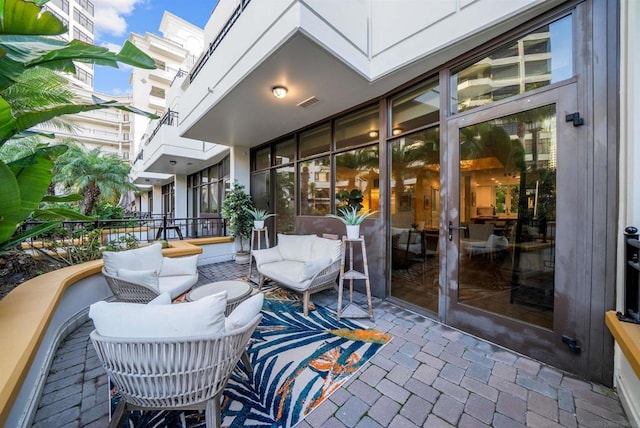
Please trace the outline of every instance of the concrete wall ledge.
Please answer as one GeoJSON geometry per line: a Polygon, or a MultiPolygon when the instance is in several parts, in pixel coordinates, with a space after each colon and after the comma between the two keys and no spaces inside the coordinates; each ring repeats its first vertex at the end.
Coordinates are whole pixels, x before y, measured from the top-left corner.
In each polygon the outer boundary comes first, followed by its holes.
{"type": "Polygon", "coordinates": [[[615,311],[607,311],[605,315],[605,322],[609,330],[615,339],[616,347],[615,381],[620,399],[630,422],[633,427],[640,427],[640,325],[619,321],[615,311]]]}
{"type": "MultiPolygon", "coordinates": [[[[0,348],[2,352],[0,359],[0,426],[21,426],[30,421],[29,409],[25,408],[46,375],[53,353],[70,321],[86,312],[90,304],[112,296],[104,279],[100,274],[103,264],[102,259],[63,268],[34,278],[18,286],[0,301],[0,348]]],[[[213,247],[233,245],[233,238],[220,237],[169,242],[170,248],[164,249],[163,254],[168,257],[176,257],[199,254],[213,247]]],[[[36,406],[37,402],[29,405],[36,406]]]]}

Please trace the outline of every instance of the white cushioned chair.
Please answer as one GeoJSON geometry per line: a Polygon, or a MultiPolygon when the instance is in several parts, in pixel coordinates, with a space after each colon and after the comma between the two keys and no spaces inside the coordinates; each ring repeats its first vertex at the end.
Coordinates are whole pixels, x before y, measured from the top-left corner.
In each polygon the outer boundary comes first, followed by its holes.
{"type": "Polygon", "coordinates": [[[102,272],[110,289],[118,301],[137,303],[147,303],[159,295],[166,292],[174,299],[191,288],[198,281],[198,274],[197,265],[198,255],[174,258],[162,257],[162,244],[156,243],[145,247],[119,252],[103,251],[103,258],[104,265],[102,272]]]}
{"type": "Polygon", "coordinates": [[[303,315],[308,316],[308,308],[311,294],[330,288],[336,287],[336,279],[339,273],[342,253],[341,241],[332,239],[322,238],[315,235],[290,235],[278,234],[278,244],[272,248],[252,251],[256,261],[257,269],[260,275],[259,289],[267,278],[276,282],[281,286],[303,294],[303,315]]]}
{"type": "Polygon", "coordinates": [[[110,427],[119,427],[129,410],[166,410],[205,409],[205,420],[207,428],[220,427],[221,419],[221,399],[229,377],[244,351],[251,336],[261,319],[262,294],[249,298],[225,319],[226,291],[196,301],[176,304],[165,304],[171,301],[166,292],[149,304],[139,304],[124,302],[99,302],[90,306],[89,317],[93,320],[95,328],[90,335],[91,340],[110,380],[116,385],[122,397],[111,420],[110,427]]]}

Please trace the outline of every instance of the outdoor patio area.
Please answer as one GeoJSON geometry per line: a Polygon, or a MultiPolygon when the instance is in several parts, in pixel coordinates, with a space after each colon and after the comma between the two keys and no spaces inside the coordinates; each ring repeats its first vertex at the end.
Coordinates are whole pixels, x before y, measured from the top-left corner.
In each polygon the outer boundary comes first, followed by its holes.
{"type": "MultiPolygon", "coordinates": [[[[364,319],[355,320],[361,324],[392,335],[392,340],[387,344],[353,376],[299,423],[297,427],[414,427],[418,426],[433,427],[447,426],[476,427],[484,426],[507,427],[529,426],[538,427],[620,427],[629,425],[616,392],[606,387],[577,379],[556,369],[446,326],[388,302],[374,299],[375,322],[364,319]]],[[[105,427],[108,423],[108,397],[107,378],[88,337],[94,325],[89,319],[71,333],[58,348],[34,420],[33,427],[105,427]]],[[[196,287],[214,281],[247,277],[248,266],[225,262],[198,267],[200,275],[196,287]]],[[[337,291],[329,290],[312,296],[313,304],[335,311],[337,303],[337,291]]],[[[359,302],[366,303],[363,295],[357,295],[359,302]]]]}

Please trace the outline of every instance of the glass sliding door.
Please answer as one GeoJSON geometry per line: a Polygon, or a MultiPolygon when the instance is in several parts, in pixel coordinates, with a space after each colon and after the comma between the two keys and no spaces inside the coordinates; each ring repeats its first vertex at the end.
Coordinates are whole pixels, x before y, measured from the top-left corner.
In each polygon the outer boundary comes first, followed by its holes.
{"type": "Polygon", "coordinates": [[[398,138],[390,142],[391,164],[391,266],[391,296],[413,304],[437,314],[438,312],[440,262],[438,245],[439,241],[440,181],[440,169],[439,128],[433,128],[428,130],[398,138]]]}

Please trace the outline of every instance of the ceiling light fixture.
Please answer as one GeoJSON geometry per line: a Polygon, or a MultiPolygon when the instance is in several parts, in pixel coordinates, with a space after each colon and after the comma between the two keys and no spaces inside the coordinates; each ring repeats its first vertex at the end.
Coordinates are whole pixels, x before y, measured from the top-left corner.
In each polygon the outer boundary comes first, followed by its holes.
{"type": "Polygon", "coordinates": [[[171,165],[176,165],[177,162],[174,160],[170,160],[169,163],[171,165]]]}
{"type": "Polygon", "coordinates": [[[392,135],[398,135],[402,133],[403,132],[401,128],[394,128],[392,131],[392,135]]]}
{"type": "Polygon", "coordinates": [[[273,96],[280,99],[284,98],[287,94],[288,93],[288,89],[286,87],[282,86],[273,86],[272,89],[273,96]]]}
{"type": "Polygon", "coordinates": [[[369,131],[368,135],[372,138],[377,138],[379,134],[377,130],[371,130],[373,131],[369,131]]]}

